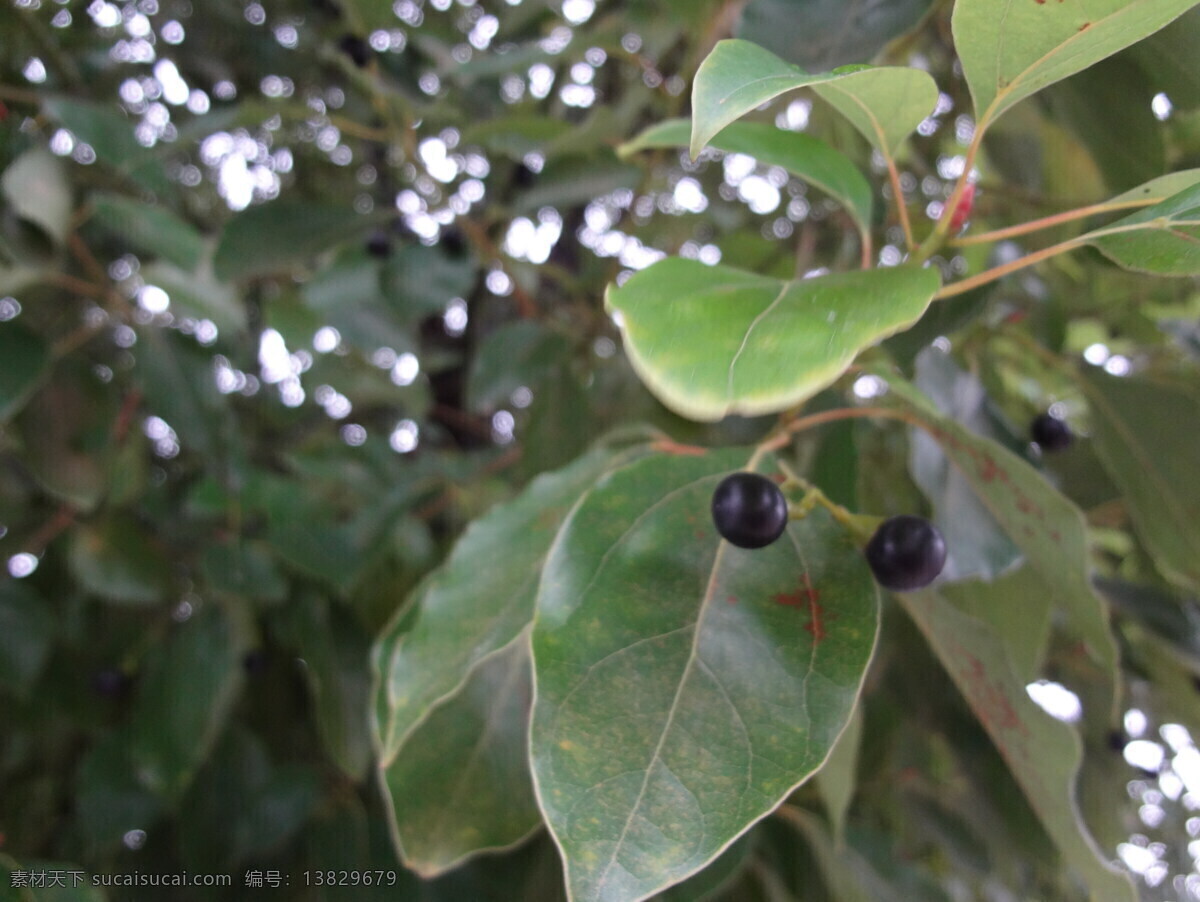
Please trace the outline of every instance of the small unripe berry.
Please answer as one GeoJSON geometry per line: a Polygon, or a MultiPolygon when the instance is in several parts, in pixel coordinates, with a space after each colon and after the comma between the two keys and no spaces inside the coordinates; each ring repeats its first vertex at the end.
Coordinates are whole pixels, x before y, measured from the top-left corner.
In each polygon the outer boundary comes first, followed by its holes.
{"type": "Polygon", "coordinates": [[[876,580],[881,586],[894,591],[910,591],[927,586],[940,574],[946,561],[947,549],[940,531],[926,519],[910,515],[900,515],[889,519],[879,526],[865,548],[865,556],[876,580]]]}
{"type": "Polygon", "coordinates": [[[764,547],[774,542],[783,534],[788,522],[788,508],[786,499],[778,485],[762,475],[746,472],[739,472],[726,476],[715,490],[712,501],[712,517],[718,533],[729,542],[739,547],[752,549],[764,547]]]}
{"type": "Polygon", "coordinates": [[[1050,452],[1062,450],[1070,446],[1073,440],[1073,435],[1068,423],[1048,412],[1036,416],[1031,424],[1030,430],[1032,439],[1045,451],[1050,452]]]}

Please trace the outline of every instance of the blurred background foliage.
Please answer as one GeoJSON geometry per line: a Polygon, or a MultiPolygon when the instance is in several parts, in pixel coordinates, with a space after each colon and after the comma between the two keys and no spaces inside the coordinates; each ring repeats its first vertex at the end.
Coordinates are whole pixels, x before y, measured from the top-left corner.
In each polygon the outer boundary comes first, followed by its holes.
{"type": "MultiPolygon", "coordinates": [[[[691,76],[715,41],[736,33],[814,70],[877,59],[929,69],[944,93],[902,160],[902,189],[919,224],[939,216],[971,135],[970,103],[949,42],[949,3],[920,0],[396,0],[0,0],[0,561],[0,870],[232,874],[232,887],[36,890],[0,885],[2,899],[307,899],[552,900],[563,895],[557,852],[543,833],[511,852],[479,857],[437,880],[420,880],[399,866],[377,784],[367,717],[371,641],[471,520],[616,427],[648,422],[678,441],[720,445],[759,439],[772,421],[735,419],[703,427],[665,411],[634,377],[601,301],[605,285],[670,253],[785,276],[857,265],[853,221],[818,190],[743,155],[656,150],[621,159],[614,150],[649,124],[687,113],[691,76]],[[306,886],[305,873],[359,869],[394,872],[383,888],[306,886]],[[248,887],[248,875],[288,875],[288,889],[248,887]]],[[[664,899],[1080,899],[1001,759],[909,622],[890,605],[863,704],[863,751],[840,780],[799,790],[793,817],[766,820],[710,880],[664,899]],[[843,838],[822,820],[822,795],[849,809],[843,838]]],[[[941,305],[884,349],[957,419],[1027,455],[1026,422],[1053,401],[1087,433],[1082,399],[1004,326],[1119,375],[1195,377],[1200,299],[1190,281],[1145,280],[1119,271],[1090,251],[941,305]]],[[[1104,852],[1138,870],[1146,899],[1200,898],[1191,842],[1200,832],[1200,758],[1183,723],[1198,723],[1196,604],[1159,576],[1096,452],[1085,441],[1043,466],[1089,517],[1124,651],[1128,730],[1098,737],[1080,791],[1104,852]]],[[[986,139],[974,223],[994,228],[1111,196],[1166,171],[1200,165],[1200,18],[1193,12],[1162,33],[1050,89],[1011,113],[986,139]]],[[[871,513],[934,508],[959,524],[981,517],[902,429],[843,424],[798,442],[796,454],[832,498],[871,513]]],[[[758,116],[821,137],[860,163],[880,197],[890,197],[881,162],[842,120],[801,94],[758,116]]],[[[998,573],[1014,553],[986,523],[966,567],[998,573]]],[[[1156,442],[1192,442],[1194,424],[1144,406],[1156,442]]],[[[880,261],[899,261],[900,229],[883,203],[874,224],[880,261]]],[[[934,259],[950,276],[984,268],[990,252],[973,247],[934,259]]],[[[1051,660],[1070,685],[1070,651],[1051,660]]]]}

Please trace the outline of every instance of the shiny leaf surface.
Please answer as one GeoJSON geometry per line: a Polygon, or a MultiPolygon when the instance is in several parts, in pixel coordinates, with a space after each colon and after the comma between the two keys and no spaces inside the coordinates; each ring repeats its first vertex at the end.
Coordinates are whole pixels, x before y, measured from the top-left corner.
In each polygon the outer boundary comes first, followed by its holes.
{"type": "Polygon", "coordinates": [[[620,315],[627,356],[654,396],[676,412],[695,420],[714,421],[732,413],[752,415],[776,412],[805,400],[840,377],[860,351],[918,320],[940,284],[938,274],[932,269],[893,268],[833,274],[795,281],[782,281],[722,266],[708,266],[692,259],[668,258],[636,274],[621,287],[609,287],[606,306],[620,315]]]}
{"type": "Polygon", "coordinates": [[[565,524],[544,569],[534,630],[535,700],[531,738],[535,778],[543,811],[567,862],[568,882],[575,900],[642,899],[701,869],[821,765],[848,720],[876,639],[878,594],[859,551],[824,511],[792,524],[779,542],[752,552],[721,541],[710,521],[711,496],[721,477],[750,463],[751,452],[733,450],[697,456],[650,457],[613,473],[586,496],[565,524]]]}

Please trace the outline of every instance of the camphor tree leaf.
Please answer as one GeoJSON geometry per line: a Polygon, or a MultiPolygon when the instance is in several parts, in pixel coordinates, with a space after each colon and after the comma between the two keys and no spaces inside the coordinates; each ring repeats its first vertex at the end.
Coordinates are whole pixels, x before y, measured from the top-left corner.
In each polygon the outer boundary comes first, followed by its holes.
{"type": "Polygon", "coordinates": [[[288,200],[281,200],[254,207],[237,214],[226,226],[219,239],[214,258],[215,275],[222,281],[230,281],[288,270],[307,261],[312,257],[345,241],[363,235],[370,229],[387,221],[382,214],[361,215],[349,207],[338,207],[288,200]]]}
{"type": "Polygon", "coordinates": [[[576,501],[605,471],[644,452],[644,446],[636,446],[617,453],[601,447],[558,471],[537,477],[517,499],[496,506],[468,528],[446,561],[417,588],[410,603],[376,643],[374,657],[377,674],[375,731],[382,767],[386,767],[408,734],[431,713],[432,708],[460,690],[474,667],[518,638],[533,618],[536,590],[544,559],[563,519],[576,501]],[[409,616],[415,616],[416,623],[410,627],[409,616]]]}
{"type": "Polygon", "coordinates": [[[1044,592],[1065,609],[1068,620],[1066,627],[1072,636],[1080,640],[1113,687],[1118,654],[1106,615],[1106,607],[1093,591],[1088,574],[1088,545],[1084,520],[1078,509],[1051,486],[1033,467],[995,442],[975,435],[951,419],[941,416],[917,390],[896,376],[885,376],[889,386],[888,399],[907,414],[940,444],[945,454],[964,475],[979,498],[1043,580],[1044,592]]]}
{"type": "Polygon", "coordinates": [[[1200,273],[1200,184],[1193,184],[1164,200],[1083,236],[1079,241],[1090,243],[1123,268],[1165,276],[1186,276],[1200,273]]]}
{"type": "Polygon", "coordinates": [[[45,341],[36,333],[17,323],[0,323],[0,359],[5,363],[0,369],[0,422],[6,421],[19,411],[36,389],[50,364],[50,351],[45,341]]]}
{"type": "Polygon", "coordinates": [[[900,267],[832,274],[803,280],[783,281],[723,266],[710,266],[691,260],[670,257],[634,275],[622,286],[608,288],[606,307],[619,314],[627,354],[635,370],[655,396],[674,411],[695,420],[716,421],[731,413],[751,415],[777,412],[805,400],[837,379],[865,348],[917,321],[941,283],[936,270],[900,267]]]}
{"type": "Polygon", "coordinates": [[[1195,0],[1043,0],[955,0],[952,24],[955,45],[974,102],[978,129],[984,128],[1009,108],[1047,86],[1080,71],[1155,32],[1197,4],[1195,0]]]}
{"type": "MultiPolygon", "coordinates": [[[[872,221],[873,195],[870,184],[858,169],[843,155],[821,140],[806,134],[784,130],[765,123],[735,123],[726,127],[709,141],[709,145],[723,151],[746,154],[768,165],[780,166],[825,192],[842,204],[863,236],[869,233],[872,221]]],[[[690,119],[671,119],[649,127],[634,139],[618,148],[618,154],[624,158],[644,149],[688,146],[691,130],[690,119]]]]}
{"type": "Polygon", "coordinates": [[[439,873],[476,852],[512,844],[528,833],[538,820],[529,782],[525,739],[528,721],[528,680],[527,628],[534,615],[535,595],[543,563],[559,526],[572,506],[604,472],[647,452],[644,444],[617,451],[600,447],[559,471],[537,477],[516,500],[499,505],[471,525],[442,567],[425,579],[373,649],[375,683],[372,726],[379,755],[380,785],[391,810],[389,816],[397,847],[406,862],[423,873],[439,873]],[[470,796],[452,810],[446,805],[446,792],[470,796]],[[464,766],[447,769],[444,762],[452,758],[464,766]]]}
{"type": "Polygon", "coordinates": [[[1181,586],[1200,590],[1200,485],[1195,478],[1195,437],[1179,428],[1200,418],[1200,395],[1189,386],[1143,378],[1113,377],[1094,367],[1084,367],[1079,376],[1088,401],[1095,449],[1115,483],[1119,486],[1138,533],[1164,576],[1181,586]]]}
{"type": "Polygon", "coordinates": [[[382,779],[395,804],[389,807],[395,838],[407,866],[426,878],[442,873],[478,851],[499,849],[521,841],[541,824],[528,763],[528,733],[531,679],[528,641],[521,638],[479,663],[460,691],[432,709],[427,719],[412,731],[389,760],[382,763],[382,779]]]}
{"type": "Polygon", "coordinates": [[[991,584],[970,582],[945,586],[940,592],[928,591],[900,595],[903,604],[996,745],[1026,797],[1065,860],[1086,883],[1094,899],[1135,901],[1136,893],[1129,878],[1110,869],[1082,822],[1075,796],[1075,780],[1082,758],[1082,743],[1077,733],[1068,725],[1055,721],[1029,698],[1004,643],[986,617],[1013,618],[1013,599],[1000,583],[991,584]],[[962,611],[962,602],[974,600],[975,617],[962,611]]]}
{"type": "Polygon", "coordinates": [[[59,244],[64,243],[69,227],[72,200],[70,182],[62,161],[47,150],[33,149],[25,152],[8,166],[0,177],[0,189],[13,212],[20,218],[36,225],[53,241],[59,244]]]}
{"type": "Polygon", "coordinates": [[[725,474],[749,466],[770,472],[773,463],[744,448],[691,456],[651,456],[612,473],[579,503],[559,533],[543,572],[533,636],[535,693],[531,751],[539,801],[565,860],[573,900],[641,900],[699,871],[820,767],[848,721],[875,643],[879,614],[877,591],[863,557],[843,529],[823,510],[790,524],[784,538],[751,552],[721,541],[711,522],[711,494],[725,474]]]}
{"type": "Polygon", "coordinates": [[[89,198],[93,208],[93,219],[100,226],[138,251],[148,252],[166,260],[185,270],[193,270],[198,264],[204,249],[203,239],[197,230],[166,207],[150,205],[115,193],[96,193],[89,198]]]}
{"type": "Polygon", "coordinates": [[[818,70],[844,65],[869,62],[889,42],[914,28],[927,13],[932,0],[889,0],[881,3],[874,0],[751,0],[742,11],[735,37],[754,42],[803,67],[818,70]]]}
{"type": "Polygon", "coordinates": [[[747,40],[721,40],[698,69],[693,86],[693,118],[690,151],[694,159],[708,142],[729,124],[768,101],[788,91],[809,86],[851,121],[875,148],[892,157],[900,145],[933,110],[938,98],[938,88],[928,73],[913,68],[855,66],[812,75],[747,40]]]}
{"type": "Polygon", "coordinates": [[[143,784],[163,797],[176,798],[184,790],[216,742],[240,690],[243,678],[241,660],[249,645],[248,632],[241,622],[211,604],[174,628],[172,635],[154,649],[145,666],[131,720],[131,753],[143,784]]]}

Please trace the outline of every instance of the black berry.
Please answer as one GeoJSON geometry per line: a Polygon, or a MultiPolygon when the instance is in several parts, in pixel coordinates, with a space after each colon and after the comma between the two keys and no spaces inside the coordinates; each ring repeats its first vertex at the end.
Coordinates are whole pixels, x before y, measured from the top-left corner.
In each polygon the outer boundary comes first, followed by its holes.
{"type": "Polygon", "coordinates": [[[360,68],[366,67],[370,58],[370,47],[362,38],[352,34],[346,34],[339,41],[338,46],[341,51],[351,58],[355,65],[360,68]]]}
{"type": "Polygon", "coordinates": [[[1030,430],[1032,439],[1045,451],[1050,452],[1062,450],[1070,446],[1073,440],[1073,435],[1069,425],[1066,421],[1046,412],[1035,417],[1031,424],[1030,430]]]}
{"type": "Polygon", "coordinates": [[[755,473],[739,472],[726,477],[715,490],[712,501],[712,517],[718,533],[729,542],[741,548],[760,548],[775,542],[785,530],[788,520],[787,502],[780,488],[768,478],[755,473]]]}
{"type": "Polygon", "coordinates": [[[865,549],[866,559],[878,583],[889,590],[908,591],[925,587],[935,579],[942,570],[946,559],[946,546],[940,531],[931,523],[923,518],[910,515],[901,515],[886,520],[875,532],[865,549]]]}
{"type": "Polygon", "coordinates": [[[366,250],[369,255],[376,258],[381,259],[387,258],[390,254],[391,250],[391,240],[389,234],[383,230],[375,230],[368,238],[366,244],[366,250]]]}
{"type": "Polygon", "coordinates": [[[112,668],[95,671],[91,676],[90,681],[91,688],[96,694],[106,698],[119,698],[126,694],[130,686],[130,679],[122,670],[112,668]]]}
{"type": "Polygon", "coordinates": [[[243,656],[242,663],[244,670],[249,674],[253,676],[259,675],[266,671],[269,664],[269,659],[267,653],[261,649],[255,649],[248,652],[243,656]]]}

